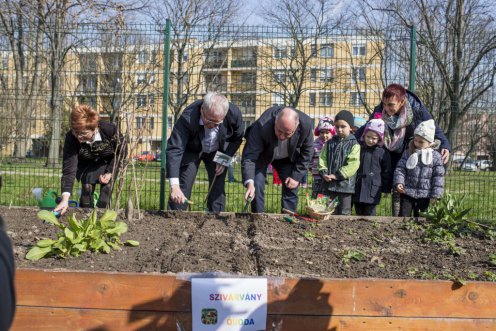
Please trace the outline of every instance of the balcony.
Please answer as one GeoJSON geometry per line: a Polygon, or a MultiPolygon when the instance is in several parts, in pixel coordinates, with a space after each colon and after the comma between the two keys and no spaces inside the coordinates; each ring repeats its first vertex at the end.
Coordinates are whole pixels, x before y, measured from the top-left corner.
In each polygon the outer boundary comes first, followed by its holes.
{"type": "Polygon", "coordinates": [[[206,84],[207,91],[213,91],[222,92],[226,92],[227,90],[227,82],[221,82],[219,83],[211,82],[206,84]]]}
{"type": "Polygon", "coordinates": [[[254,107],[244,107],[240,106],[239,108],[243,116],[255,116],[256,114],[256,108],[254,107]]]}
{"type": "Polygon", "coordinates": [[[256,67],[257,63],[257,59],[255,58],[238,58],[240,59],[235,59],[231,61],[231,67],[234,68],[252,67],[256,67]]]}
{"type": "Polygon", "coordinates": [[[210,59],[206,61],[205,60],[204,66],[206,69],[213,68],[217,68],[215,69],[222,68],[227,68],[227,63],[228,63],[227,59],[210,59]]]}

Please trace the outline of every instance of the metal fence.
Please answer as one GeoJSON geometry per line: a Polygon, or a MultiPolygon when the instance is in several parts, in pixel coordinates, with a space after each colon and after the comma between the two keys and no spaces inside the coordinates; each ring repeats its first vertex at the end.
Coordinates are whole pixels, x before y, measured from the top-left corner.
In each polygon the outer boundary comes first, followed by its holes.
{"type": "MultiPolygon", "coordinates": [[[[253,123],[264,110],[275,104],[289,105],[305,112],[317,121],[320,116],[335,114],[343,108],[365,119],[379,102],[383,87],[394,82],[415,88],[442,127],[447,130],[446,113],[441,94],[431,93],[442,85],[437,68],[420,42],[416,43],[411,29],[381,31],[311,28],[297,32],[274,27],[231,26],[214,28],[146,25],[115,26],[103,25],[72,25],[58,31],[62,41],[54,48],[52,32],[26,28],[24,35],[15,34],[9,38],[11,31],[0,29],[0,51],[2,55],[0,110],[0,170],[3,180],[0,195],[0,205],[37,205],[32,188],[60,190],[62,147],[68,127],[68,115],[73,106],[79,103],[89,104],[99,111],[103,119],[118,123],[121,131],[129,140],[129,164],[123,176],[121,207],[130,198],[143,209],[157,209],[166,202],[168,189],[164,178],[162,154],[167,136],[183,108],[212,89],[221,92],[240,108],[246,125],[253,123]],[[16,38],[25,38],[18,43],[10,43],[16,38]]],[[[489,89],[472,105],[452,134],[453,160],[446,178],[447,189],[453,194],[466,194],[472,217],[488,220],[496,220],[496,177],[492,163],[495,157],[494,116],[494,90],[489,89]]],[[[233,165],[235,181],[226,183],[227,211],[241,211],[244,204],[239,157],[233,165]]],[[[266,190],[267,212],[279,212],[281,189],[269,174],[266,190]]],[[[205,170],[200,169],[193,193],[194,209],[202,210],[204,198],[209,188],[205,170]]],[[[304,194],[311,191],[311,173],[301,188],[300,208],[304,203],[304,194]]],[[[384,198],[378,211],[380,215],[390,215],[390,200],[384,198]]],[[[481,68],[495,66],[493,56],[481,68]]],[[[73,193],[77,198],[78,184],[73,193]]]]}

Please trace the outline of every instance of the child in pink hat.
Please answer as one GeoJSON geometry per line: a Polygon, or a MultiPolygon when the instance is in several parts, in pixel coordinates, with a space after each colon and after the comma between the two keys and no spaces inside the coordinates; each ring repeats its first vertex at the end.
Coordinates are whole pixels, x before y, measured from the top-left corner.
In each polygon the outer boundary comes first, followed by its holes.
{"type": "Polygon", "coordinates": [[[319,122],[314,131],[314,135],[318,137],[314,140],[314,152],[311,170],[313,178],[312,193],[312,198],[316,198],[318,194],[322,193],[321,189],[322,183],[322,178],[320,177],[318,169],[319,165],[319,156],[322,149],[326,141],[332,138],[335,133],[333,117],[322,117],[319,122]]]}
{"type": "Polygon", "coordinates": [[[357,177],[353,199],[356,214],[364,216],[375,216],[376,212],[376,206],[380,203],[381,197],[381,193],[390,193],[392,186],[392,173],[390,156],[388,151],[384,149],[384,134],[385,124],[382,119],[371,119],[366,125],[360,140],[361,145],[360,154],[360,166],[357,173],[357,177]]]}

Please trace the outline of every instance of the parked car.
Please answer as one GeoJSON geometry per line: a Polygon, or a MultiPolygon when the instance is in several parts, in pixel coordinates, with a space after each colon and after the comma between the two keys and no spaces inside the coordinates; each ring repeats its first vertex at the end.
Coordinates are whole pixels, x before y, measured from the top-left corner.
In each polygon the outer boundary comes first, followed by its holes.
{"type": "Polygon", "coordinates": [[[149,151],[144,151],[140,153],[140,154],[133,157],[135,160],[144,162],[153,161],[155,160],[155,155],[153,152],[149,151]]]}
{"type": "Polygon", "coordinates": [[[477,163],[478,168],[482,171],[487,171],[492,170],[493,166],[492,161],[490,160],[478,160],[477,163]]]}
{"type": "Polygon", "coordinates": [[[478,169],[477,164],[473,161],[466,161],[465,163],[461,164],[460,169],[462,171],[467,171],[474,172],[478,171],[478,169]]]}

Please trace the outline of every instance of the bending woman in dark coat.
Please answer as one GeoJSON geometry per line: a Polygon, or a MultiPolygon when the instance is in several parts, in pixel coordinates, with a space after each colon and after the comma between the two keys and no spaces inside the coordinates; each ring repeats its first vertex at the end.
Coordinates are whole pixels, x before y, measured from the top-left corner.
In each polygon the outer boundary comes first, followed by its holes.
{"type": "Polygon", "coordinates": [[[71,129],[66,135],[63,152],[63,166],[61,183],[62,191],[62,200],[54,210],[63,213],[67,210],[69,198],[72,192],[75,178],[82,183],[82,189],[79,207],[88,208],[94,207],[93,198],[96,184],[101,184],[99,199],[95,207],[104,208],[109,207],[112,190],[112,183],[117,170],[117,160],[124,159],[126,153],[116,125],[112,123],[100,121],[99,114],[88,105],[78,105],[71,113],[71,129]]]}

